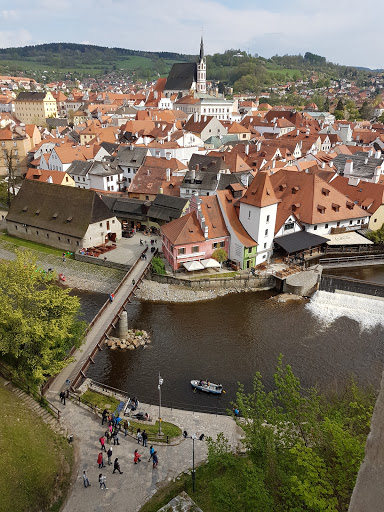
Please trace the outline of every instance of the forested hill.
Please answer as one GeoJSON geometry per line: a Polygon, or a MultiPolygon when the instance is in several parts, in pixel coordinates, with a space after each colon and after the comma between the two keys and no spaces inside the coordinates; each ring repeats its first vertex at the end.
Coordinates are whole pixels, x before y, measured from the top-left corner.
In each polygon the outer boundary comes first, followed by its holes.
{"type": "MultiPolygon", "coordinates": [[[[0,74],[12,74],[24,72],[28,76],[44,81],[50,81],[54,79],[62,79],[68,76],[78,78],[101,75],[112,72],[130,74],[135,79],[151,79],[167,75],[173,63],[195,61],[198,55],[187,55],[174,52],[153,52],[68,43],[51,43],[39,45],[14,48],[0,49],[0,74]]],[[[308,52],[303,55],[289,56],[276,56],[266,59],[257,55],[252,56],[243,51],[231,49],[225,52],[207,56],[207,79],[216,80],[234,87],[235,91],[245,91],[256,92],[279,83],[316,77],[319,88],[331,79],[346,78],[364,82],[372,72],[354,67],[341,66],[327,62],[325,57],[308,52]]]]}

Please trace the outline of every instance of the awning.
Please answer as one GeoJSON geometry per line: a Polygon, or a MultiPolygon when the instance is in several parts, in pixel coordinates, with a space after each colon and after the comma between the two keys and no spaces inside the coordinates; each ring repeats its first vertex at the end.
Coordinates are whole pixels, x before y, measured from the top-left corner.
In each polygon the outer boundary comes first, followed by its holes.
{"type": "Polygon", "coordinates": [[[191,261],[183,263],[183,265],[186,269],[188,271],[203,270],[204,268],[204,266],[198,261],[191,261]]]}
{"type": "Polygon", "coordinates": [[[219,268],[221,267],[219,262],[216,260],[212,258],[208,258],[210,259],[205,259],[200,261],[204,268],[219,268]]]}
{"type": "Polygon", "coordinates": [[[289,254],[295,253],[304,250],[309,249],[316,246],[324,244],[328,241],[328,239],[305,231],[301,231],[299,232],[279,237],[274,239],[275,244],[279,245],[281,247],[289,254]]]}
{"type": "Polygon", "coordinates": [[[369,245],[374,243],[363,236],[356,232],[349,232],[345,233],[341,233],[337,234],[327,235],[328,240],[326,244],[330,246],[349,245],[369,245]]]}

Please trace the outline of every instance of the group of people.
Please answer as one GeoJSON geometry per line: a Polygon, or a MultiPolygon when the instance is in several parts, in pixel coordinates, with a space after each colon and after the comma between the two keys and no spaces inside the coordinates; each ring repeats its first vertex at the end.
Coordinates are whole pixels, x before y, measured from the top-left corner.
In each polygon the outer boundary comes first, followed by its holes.
{"type": "MultiPolygon", "coordinates": [[[[108,456],[108,465],[112,465],[113,448],[110,445],[111,440],[114,439],[114,445],[120,445],[118,435],[121,429],[121,425],[122,421],[118,414],[116,417],[114,413],[110,414],[107,409],[104,409],[102,413],[102,426],[107,421],[108,427],[105,433],[99,438],[100,446],[100,452],[98,453],[97,462],[99,469],[105,468],[103,452],[108,456]]],[[[141,431],[139,427],[136,435],[139,445],[142,441],[143,447],[147,447],[147,442],[148,436],[145,430],[141,431]]],[[[152,460],[153,468],[156,468],[158,464],[158,458],[157,453],[152,446],[150,446],[148,463],[152,460]]],[[[113,474],[117,472],[122,475],[122,473],[118,456],[113,461],[113,474]]],[[[99,475],[99,481],[100,489],[108,489],[106,485],[106,476],[101,473],[99,475]]],[[[133,459],[134,464],[141,462],[141,456],[136,448],[134,452],[133,459]]],[[[89,480],[86,471],[83,471],[83,479],[84,487],[86,488],[90,486],[89,480]]],[[[128,434],[129,423],[127,419],[125,419],[123,425],[125,436],[128,434]]],[[[135,396],[132,400],[132,404],[138,405],[138,401],[135,396]]]]}

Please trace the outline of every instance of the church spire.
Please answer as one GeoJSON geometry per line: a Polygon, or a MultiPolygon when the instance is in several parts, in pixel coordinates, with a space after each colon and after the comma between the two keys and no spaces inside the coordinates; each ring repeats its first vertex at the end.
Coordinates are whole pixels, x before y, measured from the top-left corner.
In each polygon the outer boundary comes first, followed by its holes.
{"type": "Polygon", "coordinates": [[[201,36],[200,53],[200,61],[204,59],[204,49],[203,36],[201,36]]]}

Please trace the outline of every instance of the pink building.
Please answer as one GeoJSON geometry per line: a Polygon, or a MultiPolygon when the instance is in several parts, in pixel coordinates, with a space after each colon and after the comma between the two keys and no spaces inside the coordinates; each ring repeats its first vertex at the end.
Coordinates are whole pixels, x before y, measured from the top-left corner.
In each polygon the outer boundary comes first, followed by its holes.
{"type": "Polygon", "coordinates": [[[162,236],[162,250],[173,270],[177,270],[183,267],[183,263],[194,261],[198,261],[210,258],[216,248],[223,248],[228,254],[229,248],[229,233],[226,227],[216,196],[205,196],[200,198],[193,196],[190,202],[188,213],[178,219],[172,221],[161,228],[162,236]]]}

